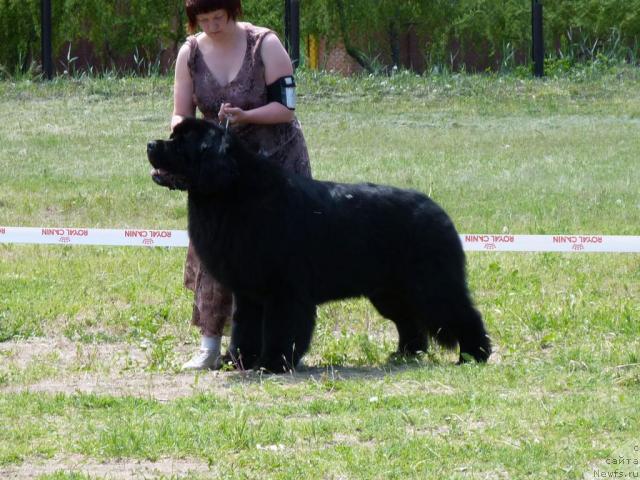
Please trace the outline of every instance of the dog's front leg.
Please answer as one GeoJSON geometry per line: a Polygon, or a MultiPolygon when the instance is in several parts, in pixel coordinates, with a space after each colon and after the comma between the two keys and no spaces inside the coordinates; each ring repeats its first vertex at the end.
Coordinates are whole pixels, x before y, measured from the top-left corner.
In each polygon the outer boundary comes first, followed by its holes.
{"type": "Polygon", "coordinates": [[[242,295],[234,294],[235,306],[235,310],[233,318],[231,341],[226,355],[225,356],[225,361],[230,362],[237,368],[242,370],[256,367],[262,344],[262,327],[264,312],[262,304],[251,300],[242,295]]]}
{"type": "Polygon", "coordinates": [[[284,373],[295,369],[301,358],[309,348],[315,324],[316,307],[314,303],[304,301],[287,295],[270,299],[266,304],[263,325],[263,343],[259,366],[272,373],[284,373]]]}

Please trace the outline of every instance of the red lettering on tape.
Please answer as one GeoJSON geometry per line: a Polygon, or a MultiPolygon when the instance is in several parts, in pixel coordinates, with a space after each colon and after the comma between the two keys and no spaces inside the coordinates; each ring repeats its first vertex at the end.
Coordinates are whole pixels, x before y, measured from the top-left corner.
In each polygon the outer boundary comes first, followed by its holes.
{"type": "Polygon", "coordinates": [[[171,231],[151,231],[151,237],[154,238],[171,238],[171,231]]]}
{"type": "Polygon", "coordinates": [[[149,235],[147,230],[125,230],[125,237],[140,238],[145,238],[149,235]]]}
{"type": "Polygon", "coordinates": [[[6,229],[2,227],[1,229],[0,227],[0,235],[5,235],[6,233],[6,229]]]}
{"type": "Polygon", "coordinates": [[[512,235],[492,235],[492,242],[495,243],[514,243],[515,239],[516,238],[512,235]]]}
{"type": "Polygon", "coordinates": [[[71,229],[67,228],[66,231],[67,236],[86,237],[88,236],[88,229],[71,229]]]}
{"type": "MultiPolygon", "coordinates": [[[[568,243],[573,245],[574,247],[583,245],[584,244],[600,244],[604,243],[604,237],[596,235],[590,236],[577,235],[575,236],[553,236],[553,243],[568,243]]],[[[583,250],[583,248],[573,248],[573,250],[583,250]]]]}
{"type": "Polygon", "coordinates": [[[44,228],[42,229],[41,230],[41,235],[44,236],[61,236],[65,235],[65,230],[63,229],[51,228],[44,228]]]}
{"type": "Polygon", "coordinates": [[[72,240],[68,237],[62,236],[64,237],[60,237],[59,240],[60,243],[70,243],[71,241],[72,240]]]}
{"type": "Polygon", "coordinates": [[[602,244],[604,240],[602,236],[580,236],[580,241],[583,243],[593,243],[602,244]]]}
{"type": "Polygon", "coordinates": [[[575,244],[573,245],[572,246],[572,250],[577,251],[581,251],[585,248],[583,244],[575,244]]]}
{"type": "Polygon", "coordinates": [[[487,243],[491,240],[490,239],[488,235],[465,235],[465,242],[470,243],[487,243]]]}
{"type": "Polygon", "coordinates": [[[496,243],[487,243],[484,245],[484,249],[487,250],[495,250],[497,248],[495,244],[496,243]]]}
{"type": "Polygon", "coordinates": [[[571,243],[573,244],[578,242],[578,237],[576,236],[553,236],[553,243],[571,243]]]}
{"type": "Polygon", "coordinates": [[[153,245],[154,243],[153,239],[147,238],[146,238],[141,242],[145,245],[153,245]]]}

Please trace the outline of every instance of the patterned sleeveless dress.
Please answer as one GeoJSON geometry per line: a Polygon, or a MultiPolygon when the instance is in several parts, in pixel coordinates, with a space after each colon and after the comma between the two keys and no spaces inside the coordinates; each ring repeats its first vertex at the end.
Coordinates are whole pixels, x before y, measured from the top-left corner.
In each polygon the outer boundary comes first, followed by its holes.
{"type": "MultiPolygon", "coordinates": [[[[246,23],[240,23],[247,33],[247,45],[244,60],[236,77],[226,85],[220,85],[209,69],[198,46],[196,35],[186,38],[191,50],[188,65],[193,83],[194,103],[206,119],[217,121],[219,109],[223,103],[229,103],[244,110],[251,110],[267,104],[265,70],[260,51],[265,36],[274,32],[246,23]]],[[[311,176],[310,164],[306,145],[299,122],[295,118],[289,123],[267,125],[247,124],[230,126],[236,135],[250,147],[288,170],[307,177],[311,176]]],[[[193,291],[195,295],[192,323],[200,328],[202,334],[208,336],[217,336],[221,335],[232,314],[233,303],[231,293],[206,271],[190,245],[188,250],[184,275],[184,286],[193,291]]]]}

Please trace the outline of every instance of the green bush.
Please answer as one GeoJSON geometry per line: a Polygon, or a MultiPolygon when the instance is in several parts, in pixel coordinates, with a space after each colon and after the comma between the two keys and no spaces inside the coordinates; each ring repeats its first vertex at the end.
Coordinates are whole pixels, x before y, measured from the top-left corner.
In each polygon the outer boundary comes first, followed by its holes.
{"type": "MultiPolygon", "coordinates": [[[[302,40],[308,34],[315,34],[327,40],[330,45],[343,41],[352,54],[361,54],[363,62],[393,64],[398,54],[398,39],[410,29],[421,39],[421,51],[428,69],[442,66],[453,69],[487,67],[494,69],[511,68],[528,63],[530,55],[530,0],[317,0],[300,1],[302,40]]],[[[186,19],[182,0],[52,0],[53,20],[53,48],[58,70],[72,68],[77,50],[82,44],[89,49],[91,65],[97,69],[121,68],[125,65],[143,73],[158,64],[162,51],[173,52],[184,39],[186,19]]],[[[544,2],[545,40],[548,57],[568,62],[595,61],[599,55],[619,61],[637,62],[640,45],[640,0],[556,0],[544,2]]],[[[38,62],[40,54],[40,0],[0,0],[0,70],[10,74],[29,70],[33,62],[38,62]]],[[[284,0],[244,0],[245,18],[253,23],[268,26],[283,34],[284,0]]]]}
{"type": "MultiPolygon", "coordinates": [[[[157,64],[163,50],[175,51],[186,35],[186,18],[183,0],[52,0],[53,56],[60,59],[55,66],[58,70],[73,68],[78,45],[90,46],[92,64],[98,69],[114,69],[127,64],[133,69],[144,72],[151,65],[157,64]]],[[[40,59],[40,0],[0,0],[0,70],[10,73],[27,71],[33,62],[40,59]]],[[[281,30],[285,2],[276,0],[244,0],[243,5],[248,17],[252,22],[281,30]]]]}
{"type": "MultiPolygon", "coordinates": [[[[101,0],[52,0],[52,13],[53,51],[55,57],[65,57],[64,67],[72,67],[74,47],[83,42],[91,46],[95,62],[104,68],[110,68],[121,62],[126,57],[133,58],[133,54],[150,61],[155,61],[163,49],[172,47],[184,37],[184,28],[180,21],[184,14],[181,0],[156,1],[152,0],[115,0],[106,2],[101,0]]],[[[17,69],[23,71],[29,68],[31,61],[39,59],[40,53],[40,0],[0,0],[0,44],[4,46],[0,51],[0,64],[6,69],[17,69]]]]}
{"type": "MultiPolygon", "coordinates": [[[[400,2],[392,0],[304,0],[305,7],[303,28],[316,31],[330,38],[354,43],[370,58],[377,58],[393,49],[393,31],[402,34],[411,28],[423,41],[422,50],[427,67],[471,68],[485,65],[493,69],[510,68],[529,62],[531,35],[531,0],[407,0],[400,2]],[[310,28],[309,18],[316,13],[325,21],[310,28]]],[[[619,61],[637,62],[640,45],[640,0],[556,0],[544,2],[544,31],[547,56],[567,59],[571,61],[595,61],[600,54],[619,61]]]]}

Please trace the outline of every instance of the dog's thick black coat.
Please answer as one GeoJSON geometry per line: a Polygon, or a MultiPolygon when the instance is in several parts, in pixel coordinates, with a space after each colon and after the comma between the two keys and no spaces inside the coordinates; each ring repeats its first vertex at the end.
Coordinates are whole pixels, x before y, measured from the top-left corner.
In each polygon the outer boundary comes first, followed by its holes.
{"type": "Polygon", "coordinates": [[[231,134],[204,120],[189,119],[178,125],[170,139],[150,142],[147,148],[155,182],[166,187],[188,190],[189,235],[196,252],[207,269],[234,293],[236,307],[229,352],[245,368],[263,367],[273,372],[282,372],[295,366],[308,348],[313,334],[317,304],[332,300],[361,296],[367,296],[381,314],[395,323],[399,336],[398,353],[409,354],[426,351],[429,336],[450,349],[459,344],[461,361],[471,358],[485,362],[492,350],[480,315],[473,305],[466,285],[464,252],[454,225],[442,208],[422,193],[371,184],[344,184],[316,181],[289,173],[248,150],[231,134]]]}

